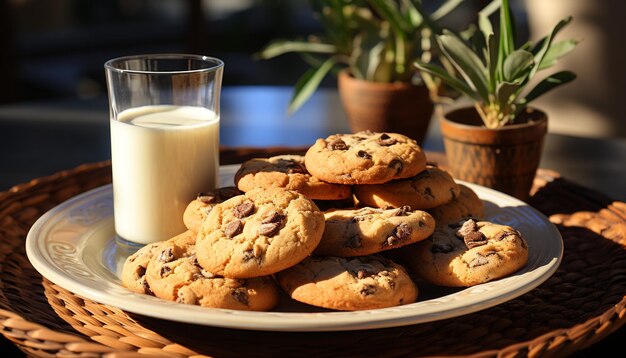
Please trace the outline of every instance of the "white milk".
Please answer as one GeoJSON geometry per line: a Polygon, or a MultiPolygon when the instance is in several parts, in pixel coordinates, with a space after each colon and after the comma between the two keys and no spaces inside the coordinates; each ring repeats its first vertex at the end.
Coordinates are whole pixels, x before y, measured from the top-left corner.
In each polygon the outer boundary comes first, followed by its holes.
{"type": "Polygon", "coordinates": [[[118,114],[118,120],[110,120],[114,203],[114,217],[116,233],[125,240],[145,244],[168,239],[186,230],[182,218],[186,206],[198,193],[216,188],[219,163],[219,117],[213,111],[200,107],[158,105],[128,109],[118,114]]]}

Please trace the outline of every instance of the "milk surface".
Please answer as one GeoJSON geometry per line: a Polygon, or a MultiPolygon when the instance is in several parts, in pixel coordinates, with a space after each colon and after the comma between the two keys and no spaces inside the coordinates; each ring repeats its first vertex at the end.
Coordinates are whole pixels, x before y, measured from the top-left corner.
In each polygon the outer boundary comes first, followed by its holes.
{"type": "Polygon", "coordinates": [[[200,192],[212,190],[216,186],[219,163],[219,117],[211,110],[201,107],[159,105],[140,107],[126,110],[118,114],[118,120],[110,119],[114,205],[114,219],[116,233],[123,239],[137,243],[144,244],[168,239],[186,230],[182,218],[186,206],[200,192]]]}

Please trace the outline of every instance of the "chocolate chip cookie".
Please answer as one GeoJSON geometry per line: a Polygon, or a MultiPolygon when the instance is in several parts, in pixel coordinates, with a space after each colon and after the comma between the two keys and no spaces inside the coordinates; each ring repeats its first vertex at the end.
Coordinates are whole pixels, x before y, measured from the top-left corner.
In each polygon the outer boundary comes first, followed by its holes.
{"type": "Polygon", "coordinates": [[[279,284],[287,294],[296,300],[314,306],[337,310],[358,310],[375,309],[412,303],[416,301],[418,293],[418,288],[401,265],[377,255],[350,258],[326,257],[311,256],[295,266],[276,274],[279,284]]]}
{"type": "Polygon", "coordinates": [[[528,248],[527,243],[520,232],[509,226],[497,224],[486,221],[476,221],[472,219],[467,219],[457,223],[437,228],[430,238],[406,247],[405,255],[407,267],[420,277],[429,282],[436,285],[454,287],[467,287],[487,282],[507,276],[525,266],[528,260],[528,248]]]}
{"type": "Polygon", "coordinates": [[[427,212],[418,210],[412,211],[410,207],[405,207],[387,210],[368,207],[363,208],[344,210],[332,210],[324,213],[326,219],[324,234],[319,244],[314,252],[316,255],[346,257],[363,256],[401,247],[425,239],[431,235],[435,227],[435,220],[427,212]]]}
{"type": "Polygon", "coordinates": [[[459,196],[460,192],[460,188],[448,172],[432,165],[428,165],[426,169],[410,178],[391,181],[383,184],[371,185],[357,185],[353,187],[354,193],[361,205],[384,208],[387,207],[396,207],[409,206],[414,209],[425,210],[447,203],[459,196]]]}
{"type": "Polygon", "coordinates": [[[202,223],[213,206],[237,195],[244,194],[234,186],[228,186],[205,192],[199,193],[196,198],[189,203],[183,214],[183,221],[188,230],[190,230],[196,233],[198,232],[202,223]]]}
{"type": "Polygon", "coordinates": [[[368,131],[364,131],[353,134],[335,134],[324,139],[320,138],[309,148],[305,155],[305,162],[307,170],[314,176],[329,183],[346,184],[379,184],[395,179],[411,177],[425,169],[426,159],[424,152],[416,141],[400,134],[392,133],[380,133],[368,131]]]}
{"type": "Polygon", "coordinates": [[[333,184],[325,182],[311,175],[307,170],[304,163],[304,156],[294,155],[281,155],[268,158],[255,158],[244,162],[236,173],[234,179],[237,186],[241,191],[246,192],[256,188],[270,188],[279,187],[298,192],[310,199],[317,200],[340,200],[352,197],[351,187],[347,185],[333,184]]]}
{"type": "Polygon", "coordinates": [[[459,184],[460,194],[453,200],[447,203],[427,210],[435,219],[437,225],[446,225],[450,223],[458,222],[465,218],[482,218],[484,215],[484,203],[471,188],[463,184],[459,184]]]}
{"type": "Polygon", "coordinates": [[[123,286],[136,293],[153,294],[145,278],[146,270],[148,263],[156,251],[157,247],[163,242],[157,242],[155,243],[147,244],[131,255],[127,257],[124,263],[121,275],[121,281],[123,286]]]}
{"type": "Polygon", "coordinates": [[[261,311],[269,310],[277,305],[279,298],[279,291],[273,279],[268,276],[246,279],[230,279],[217,276],[203,269],[198,264],[195,251],[195,233],[188,231],[159,245],[147,267],[146,274],[147,281],[155,296],[165,299],[182,303],[198,305],[205,307],[261,311]]]}
{"type": "Polygon", "coordinates": [[[281,188],[255,189],[216,205],[209,214],[198,234],[196,245],[198,262],[207,271],[230,278],[247,278],[273,274],[296,264],[309,255],[319,243],[324,229],[324,215],[312,201],[299,193],[281,188]]]}

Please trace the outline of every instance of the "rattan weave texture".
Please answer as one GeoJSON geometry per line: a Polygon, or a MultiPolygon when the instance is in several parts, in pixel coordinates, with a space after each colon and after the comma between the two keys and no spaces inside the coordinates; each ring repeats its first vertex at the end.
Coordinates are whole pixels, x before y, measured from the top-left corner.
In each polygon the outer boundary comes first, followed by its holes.
{"type": "Polygon", "coordinates": [[[24,241],[29,228],[40,215],[59,203],[87,190],[110,182],[110,162],[90,164],[20,185],[0,194],[0,327],[2,334],[29,355],[73,357],[86,356],[159,356],[188,357],[205,355],[218,357],[363,356],[394,356],[468,355],[481,356],[564,356],[585,348],[609,335],[623,325],[626,318],[626,205],[570,182],[549,171],[542,171],[538,174],[530,204],[544,213],[558,226],[565,243],[563,262],[554,276],[534,290],[516,299],[477,313],[432,323],[393,328],[347,332],[286,333],[236,330],[189,325],[128,314],[118,309],[81,298],[41,277],[29,263],[24,250],[24,241]]]}

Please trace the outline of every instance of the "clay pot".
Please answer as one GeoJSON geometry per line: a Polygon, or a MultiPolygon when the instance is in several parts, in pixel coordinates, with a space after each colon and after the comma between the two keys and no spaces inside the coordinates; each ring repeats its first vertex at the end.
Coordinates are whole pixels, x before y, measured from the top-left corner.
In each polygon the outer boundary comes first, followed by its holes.
{"type": "Polygon", "coordinates": [[[418,144],[422,145],[433,114],[433,104],[429,97],[428,89],[422,85],[414,85],[406,83],[384,83],[360,80],[352,77],[346,69],[339,73],[338,82],[338,89],[343,106],[347,116],[352,133],[364,130],[370,130],[378,132],[390,132],[404,134],[416,140],[418,144]]]}
{"type": "Polygon", "coordinates": [[[508,194],[523,200],[527,200],[541,158],[544,138],[547,131],[547,117],[545,113],[536,109],[528,109],[516,117],[516,125],[507,125],[498,129],[491,129],[485,128],[476,110],[472,107],[454,110],[439,118],[449,170],[455,178],[489,187],[508,194]]]}

